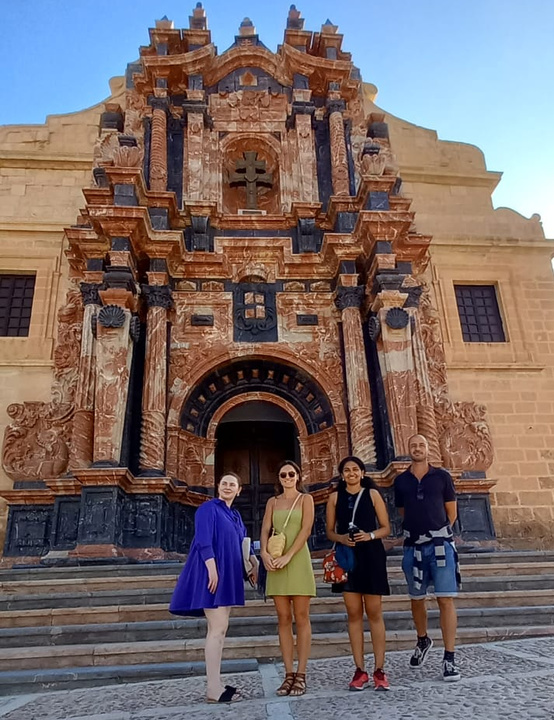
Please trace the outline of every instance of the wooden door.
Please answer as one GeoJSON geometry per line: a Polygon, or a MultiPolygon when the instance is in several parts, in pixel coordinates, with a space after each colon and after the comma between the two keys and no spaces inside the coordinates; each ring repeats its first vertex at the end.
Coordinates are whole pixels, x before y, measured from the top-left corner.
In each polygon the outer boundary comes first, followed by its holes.
{"type": "Polygon", "coordinates": [[[292,423],[255,421],[223,423],[218,429],[216,436],[216,457],[215,461],[216,481],[225,471],[233,471],[242,478],[242,490],[234,505],[241,513],[250,537],[254,540],[258,540],[267,500],[274,494],[279,463],[286,459],[295,459],[298,455],[298,451],[295,428],[292,423]]]}

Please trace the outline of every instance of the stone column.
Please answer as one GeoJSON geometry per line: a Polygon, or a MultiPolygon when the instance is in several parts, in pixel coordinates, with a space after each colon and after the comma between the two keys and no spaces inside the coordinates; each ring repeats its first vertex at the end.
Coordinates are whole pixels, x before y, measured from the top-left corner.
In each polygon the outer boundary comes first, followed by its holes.
{"type": "Polygon", "coordinates": [[[131,309],[134,299],[130,290],[112,288],[98,292],[104,304],[97,316],[95,411],[93,460],[96,466],[118,467],[121,458],[122,442],[129,387],[130,373],[132,356],[131,321],[131,309]]]}
{"type": "Polygon", "coordinates": [[[143,285],[142,290],[148,306],[147,320],[146,353],[143,387],[140,463],[141,474],[164,475],[165,459],[165,442],[167,387],[167,311],[172,305],[171,291],[168,285],[143,285]]]}
{"type": "Polygon", "coordinates": [[[349,182],[348,158],[344,131],[343,112],[345,108],[345,104],[343,100],[333,99],[328,99],[327,104],[329,116],[331,167],[333,190],[333,195],[350,195],[349,182]]]}
{"type": "Polygon", "coordinates": [[[335,303],[341,314],[345,357],[346,379],[352,447],[353,453],[365,462],[372,465],[376,464],[376,456],[370,390],[360,311],[360,306],[364,297],[364,288],[360,286],[346,287],[342,286],[337,289],[335,303]]]}
{"type": "Polygon", "coordinates": [[[396,456],[408,456],[408,438],[418,432],[416,380],[412,347],[412,333],[409,313],[402,308],[409,295],[396,290],[383,290],[377,296],[371,308],[377,313],[380,326],[380,336],[377,343],[379,359],[384,385],[396,456]]]}
{"type": "Polygon", "coordinates": [[[427,359],[422,333],[419,314],[416,310],[411,316],[413,325],[412,344],[415,368],[417,388],[417,421],[418,433],[425,436],[429,443],[429,460],[434,465],[442,465],[442,460],[438,437],[433,395],[429,377],[427,359]]]}
{"type": "Polygon", "coordinates": [[[73,421],[69,469],[89,467],[93,458],[95,375],[96,371],[96,352],[93,325],[96,321],[97,312],[102,303],[98,292],[101,285],[96,283],[87,283],[83,282],[80,287],[84,305],[83,324],[79,368],[79,375],[75,398],[75,411],[73,421]]]}
{"type": "Polygon", "coordinates": [[[150,163],[150,189],[154,191],[166,191],[167,187],[167,111],[168,101],[164,98],[157,98],[152,101],[153,111],[152,115],[151,136],[150,163]]]}

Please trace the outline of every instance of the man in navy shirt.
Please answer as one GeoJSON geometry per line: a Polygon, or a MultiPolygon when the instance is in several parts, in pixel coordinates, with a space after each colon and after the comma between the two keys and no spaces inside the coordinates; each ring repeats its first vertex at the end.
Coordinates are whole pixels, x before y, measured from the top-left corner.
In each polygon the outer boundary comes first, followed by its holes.
{"type": "Polygon", "coordinates": [[[460,673],[455,661],[455,644],[457,621],[454,599],[457,595],[460,582],[457,553],[453,541],[452,528],[457,516],[456,492],[450,474],[444,469],[431,466],[428,461],[429,448],[427,439],[421,435],[414,435],[409,439],[408,448],[412,462],[409,468],[397,477],[394,484],[395,504],[402,518],[405,538],[402,567],[406,577],[411,603],[412,614],[418,637],[415,649],[410,659],[410,666],[415,669],[422,666],[433,644],[427,633],[427,614],[425,602],[429,585],[433,585],[440,613],[440,623],[444,645],[443,676],[445,681],[456,681],[460,679],[460,673]]]}

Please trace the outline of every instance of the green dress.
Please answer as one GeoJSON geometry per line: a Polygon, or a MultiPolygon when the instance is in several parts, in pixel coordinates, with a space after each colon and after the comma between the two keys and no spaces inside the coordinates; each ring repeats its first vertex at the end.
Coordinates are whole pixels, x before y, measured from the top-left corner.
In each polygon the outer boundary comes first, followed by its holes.
{"type": "MultiPolygon", "coordinates": [[[[266,596],[316,596],[316,588],[310,553],[306,542],[283,569],[267,573],[266,596]]],[[[294,509],[284,531],[286,537],[285,554],[290,548],[301,529],[302,523],[302,509],[294,509]]],[[[273,511],[273,526],[277,532],[281,532],[289,511],[285,509],[273,511]]]]}

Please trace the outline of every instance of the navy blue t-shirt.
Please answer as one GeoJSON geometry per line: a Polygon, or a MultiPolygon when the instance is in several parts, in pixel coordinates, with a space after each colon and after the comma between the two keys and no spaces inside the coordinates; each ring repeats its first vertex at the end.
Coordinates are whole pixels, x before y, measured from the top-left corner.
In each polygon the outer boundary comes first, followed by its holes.
{"type": "Polygon", "coordinates": [[[429,470],[420,482],[409,469],[397,476],[394,484],[395,506],[404,510],[403,528],[413,534],[423,534],[431,530],[438,530],[443,527],[449,522],[444,503],[456,500],[456,493],[452,477],[445,469],[429,466],[429,470]]]}

